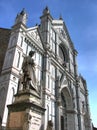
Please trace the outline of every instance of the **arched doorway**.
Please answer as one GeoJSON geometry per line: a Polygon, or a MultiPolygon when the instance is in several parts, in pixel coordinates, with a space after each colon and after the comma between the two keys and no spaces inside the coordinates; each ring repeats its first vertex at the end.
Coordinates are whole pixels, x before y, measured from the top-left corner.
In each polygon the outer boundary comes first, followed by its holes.
{"type": "Polygon", "coordinates": [[[60,118],[61,126],[61,130],[72,130],[70,129],[74,130],[74,120],[73,105],[72,98],[69,90],[66,86],[62,88],[61,93],[61,99],[60,114],[60,118]]]}
{"type": "Polygon", "coordinates": [[[62,78],[58,77],[57,84],[59,89],[57,89],[57,93],[58,91],[57,96],[56,111],[56,117],[57,115],[56,122],[56,130],[76,130],[75,127],[75,112],[73,106],[73,100],[72,91],[71,91],[69,86],[68,81],[65,74],[64,74],[60,77],[62,78]]]}

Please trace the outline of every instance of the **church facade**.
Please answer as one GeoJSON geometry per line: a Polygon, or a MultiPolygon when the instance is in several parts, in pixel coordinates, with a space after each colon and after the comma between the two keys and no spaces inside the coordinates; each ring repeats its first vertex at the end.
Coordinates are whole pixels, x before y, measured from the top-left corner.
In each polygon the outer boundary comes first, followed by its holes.
{"type": "MultiPolygon", "coordinates": [[[[2,125],[2,129],[6,128],[8,114],[8,110],[7,105],[12,104],[15,98],[14,96],[17,92],[19,80],[21,73],[22,73],[21,68],[24,57],[28,55],[31,50],[35,50],[35,54],[34,58],[36,66],[36,78],[39,88],[42,102],[42,106],[46,109],[41,121],[42,130],[46,130],[47,126],[47,122],[51,120],[53,124],[53,130],[92,130],[91,120],[89,106],[88,97],[88,93],[86,81],[78,72],[78,67],[76,59],[78,54],[70,38],[68,31],[64,22],[61,17],[57,20],[53,19],[47,6],[43,11],[41,18],[40,16],[41,21],[40,24],[30,28],[27,28],[26,24],[27,20],[27,13],[23,10],[16,16],[15,23],[12,27],[12,29],[7,30],[8,35],[7,40],[6,46],[4,50],[3,59],[0,68],[1,73],[0,74],[0,120],[2,125]]],[[[4,29],[0,29],[1,34],[4,29]]],[[[1,42],[0,45],[3,46],[1,42]]],[[[4,40],[6,39],[2,39],[2,41],[4,40]]]]}

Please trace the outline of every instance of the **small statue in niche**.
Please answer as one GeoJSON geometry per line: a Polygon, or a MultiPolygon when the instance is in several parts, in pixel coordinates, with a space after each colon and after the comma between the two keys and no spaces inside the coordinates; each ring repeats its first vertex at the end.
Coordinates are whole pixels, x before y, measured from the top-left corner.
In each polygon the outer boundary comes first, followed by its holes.
{"type": "Polygon", "coordinates": [[[35,63],[33,57],[32,59],[33,55],[34,57],[35,51],[30,51],[29,54],[29,56],[25,57],[22,65],[23,75],[21,81],[21,82],[23,85],[23,89],[32,89],[37,91],[36,74],[35,76],[35,63]]]}
{"type": "Polygon", "coordinates": [[[47,125],[47,129],[45,130],[53,130],[53,122],[50,120],[49,120],[47,125]]]}

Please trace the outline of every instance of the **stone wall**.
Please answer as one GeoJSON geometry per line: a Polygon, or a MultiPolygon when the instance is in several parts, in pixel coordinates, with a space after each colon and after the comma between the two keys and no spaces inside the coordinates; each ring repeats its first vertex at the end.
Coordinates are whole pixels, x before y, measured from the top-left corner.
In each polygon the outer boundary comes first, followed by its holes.
{"type": "Polygon", "coordinates": [[[10,29],[8,29],[0,28],[0,74],[1,76],[1,72],[4,60],[5,55],[8,45],[10,34],[11,33],[10,29]]]}

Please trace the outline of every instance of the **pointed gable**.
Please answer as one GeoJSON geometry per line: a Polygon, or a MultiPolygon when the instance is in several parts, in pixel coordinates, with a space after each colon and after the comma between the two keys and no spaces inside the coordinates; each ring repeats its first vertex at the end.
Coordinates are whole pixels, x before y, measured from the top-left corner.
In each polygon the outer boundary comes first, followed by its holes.
{"type": "Polygon", "coordinates": [[[27,30],[28,34],[35,40],[37,45],[42,49],[43,49],[43,44],[39,30],[38,26],[34,26],[36,27],[32,27],[27,30]]]}
{"type": "Polygon", "coordinates": [[[63,41],[67,43],[67,46],[72,47],[70,48],[74,49],[74,46],[69,35],[68,31],[64,22],[62,18],[58,19],[60,20],[53,20],[52,22],[54,29],[58,32],[59,36],[63,41]]]}

